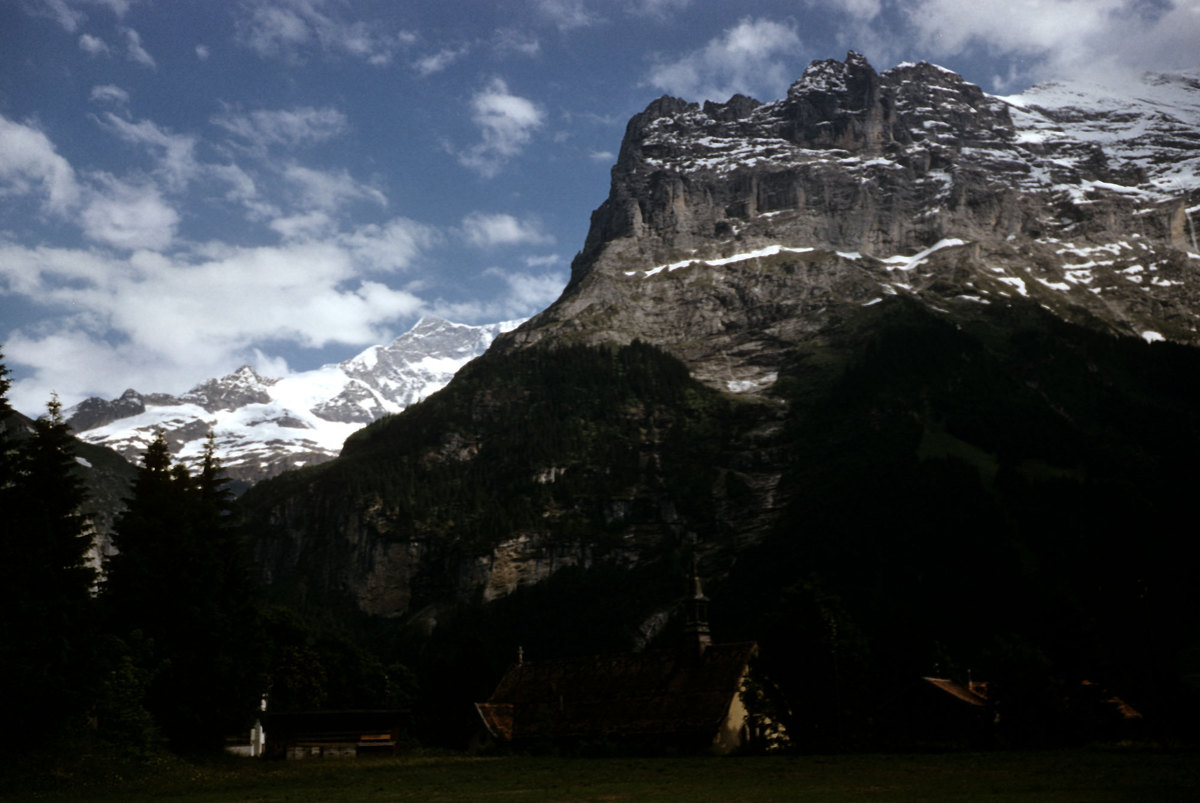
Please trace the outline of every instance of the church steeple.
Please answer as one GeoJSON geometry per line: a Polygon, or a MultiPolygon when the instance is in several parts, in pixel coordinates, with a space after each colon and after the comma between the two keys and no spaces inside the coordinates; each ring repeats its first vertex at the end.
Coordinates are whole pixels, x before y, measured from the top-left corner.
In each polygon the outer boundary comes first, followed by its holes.
{"type": "Polygon", "coordinates": [[[690,649],[695,649],[697,653],[702,653],[712,642],[708,619],[708,607],[709,599],[704,595],[698,571],[698,560],[693,550],[691,571],[692,593],[685,603],[685,618],[684,633],[685,645],[690,649]]]}

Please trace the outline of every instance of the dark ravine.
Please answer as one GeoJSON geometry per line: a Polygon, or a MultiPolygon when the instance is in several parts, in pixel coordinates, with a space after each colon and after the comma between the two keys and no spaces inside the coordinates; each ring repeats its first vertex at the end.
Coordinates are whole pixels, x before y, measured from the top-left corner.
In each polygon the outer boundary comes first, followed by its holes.
{"type": "Polygon", "coordinates": [[[1185,76],[1152,79],[1153,92],[1129,101],[1149,124],[1134,131],[1112,115],[1111,97],[1046,88],[1000,100],[933,64],[902,65],[879,75],[861,56],[814,63],[779,102],[764,104],[742,97],[703,106],[663,97],[630,121],[611,182],[561,299],[464,368],[443,391],[354,435],[337,461],[287,474],[252,488],[242,508],[256,557],[275,598],[409,624],[425,638],[521,639],[544,650],[626,648],[651,642],[669,628],[687,555],[695,549],[726,638],[759,638],[778,675],[801,688],[833,683],[821,655],[841,655],[843,679],[882,688],[885,671],[915,675],[946,659],[959,669],[1020,654],[1042,656],[1064,675],[1094,667],[1143,690],[1153,686],[1138,659],[1109,635],[1176,662],[1191,638],[1154,622],[1196,602],[1170,556],[1178,547],[1168,526],[1195,475],[1186,456],[1200,448],[1199,255],[1187,232],[1200,200],[1197,174],[1176,167],[1200,164],[1200,82],[1185,76]],[[591,621],[599,609],[615,618],[591,646],[569,621],[591,621]],[[594,595],[567,610],[563,577],[594,595]]]}

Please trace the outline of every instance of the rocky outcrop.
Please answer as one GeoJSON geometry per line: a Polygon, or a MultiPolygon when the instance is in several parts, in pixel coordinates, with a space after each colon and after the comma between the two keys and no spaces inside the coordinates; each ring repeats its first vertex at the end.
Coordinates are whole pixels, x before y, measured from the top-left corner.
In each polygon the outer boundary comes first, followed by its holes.
{"type": "Polygon", "coordinates": [[[1200,338],[1200,259],[1191,218],[1200,212],[1200,82],[1186,76],[1148,76],[1138,91],[1118,98],[1097,88],[1049,85],[1009,99],[990,96],[952,72],[928,63],[904,64],[880,74],[855,52],[844,61],[814,62],[780,101],[764,104],[742,97],[703,106],[664,96],[629,121],[608,198],[594,214],[585,246],[573,264],[571,282],[561,299],[523,328],[502,340],[503,347],[533,344],[546,337],[589,341],[646,339],[677,354],[707,383],[734,391],[757,392],[770,387],[787,346],[836,321],[838,309],[897,294],[912,295],[937,306],[1000,303],[1018,296],[1034,299],[1062,317],[1126,334],[1196,343],[1200,338]]]}
{"type": "MultiPolygon", "coordinates": [[[[425,616],[443,602],[498,599],[569,566],[608,564],[637,568],[694,542],[705,560],[731,566],[745,550],[768,541],[796,487],[797,399],[827,391],[862,353],[838,362],[871,338],[861,330],[898,317],[900,334],[936,329],[989,331],[1006,312],[1046,328],[1045,310],[1093,338],[1100,332],[1200,344],[1200,257],[1192,217],[1200,217],[1200,82],[1186,76],[1148,77],[1139,88],[1116,96],[1092,87],[1048,85],[1011,98],[992,97],[954,73],[928,63],[902,65],[881,74],[853,52],[843,61],[816,61],[779,101],[764,103],[739,95],[720,105],[660,97],[628,123],[606,201],[596,210],[564,295],[529,323],[499,337],[487,357],[487,381],[459,378],[415,418],[398,417],[392,432],[376,424],[357,440],[362,460],[340,470],[388,478],[396,498],[358,494],[331,472],[269,510],[276,530],[258,543],[257,555],[270,574],[312,577],[326,594],[344,590],[363,611],[384,616],[425,616]],[[704,422],[679,427],[683,413],[624,398],[620,407],[632,434],[611,452],[605,438],[588,439],[611,418],[581,401],[574,429],[555,430],[554,451],[518,465],[533,484],[514,485],[496,477],[514,469],[504,452],[545,448],[546,433],[533,431],[525,417],[558,405],[584,379],[557,371],[565,346],[631,344],[637,340],[666,350],[708,387],[707,397],[684,404],[704,422]],[[532,500],[517,524],[505,513],[508,492],[532,500]],[[637,479],[617,485],[608,482],[622,460],[637,479]],[[704,454],[666,447],[699,441],[718,445],[704,454]],[[431,432],[427,441],[411,447],[396,433],[431,432]],[[440,488],[438,498],[418,503],[417,484],[440,488]],[[469,502],[454,495],[471,487],[469,502]]],[[[1075,426],[1053,399],[1020,396],[1052,376],[1020,376],[1022,362],[1007,353],[988,355],[1006,393],[1020,395],[1014,410],[1036,409],[1063,426],[1075,426]]],[[[929,412],[915,402],[897,439],[917,450],[929,412]]],[[[944,361],[983,359],[977,342],[944,361]]],[[[996,450],[962,441],[963,453],[974,456],[996,450]]],[[[602,365],[614,383],[631,365],[602,365]]],[[[887,418],[890,399],[863,415],[887,418]]],[[[344,391],[360,407],[366,385],[344,391]]]]}

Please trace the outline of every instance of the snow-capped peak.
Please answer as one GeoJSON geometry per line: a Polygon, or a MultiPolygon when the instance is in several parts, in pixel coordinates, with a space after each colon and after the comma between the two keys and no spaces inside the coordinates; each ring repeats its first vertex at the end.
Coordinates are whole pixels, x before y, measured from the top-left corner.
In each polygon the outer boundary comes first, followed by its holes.
{"type": "Polygon", "coordinates": [[[163,432],[176,456],[186,461],[199,457],[208,433],[213,431],[219,456],[232,476],[252,482],[294,467],[321,462],[337,456],[346,437],[360,427],[387,414],[395,413],[443,388],[458,369],[487,349],[496,336],[521,324],[521,320],[476,326],[455,323],[429,316],[389,344],[369,347],[348,360],[278,378],[263,377],[247,365],[225,376],[200,383],[182,395],[142,394],[130,388],[116,400],[88,399],[66,412],[82,440],[111,446],[136,463],[157,432],[163,432]]]}

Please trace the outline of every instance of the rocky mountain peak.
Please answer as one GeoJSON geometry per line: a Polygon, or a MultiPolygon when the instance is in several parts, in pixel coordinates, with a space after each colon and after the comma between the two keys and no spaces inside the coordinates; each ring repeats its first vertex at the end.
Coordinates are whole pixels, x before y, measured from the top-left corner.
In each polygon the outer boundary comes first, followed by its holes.
{"type": "Polygon", "coordinates": [[[249,365],[244,365],[236,371],[218,379],[211,379],[194,387],[179,398],[182,403],[196,403],[208,412],[235,410],[248,404],[265,403],[271,399],[268,388],[278,380],[260,377],[249,365]]]}
{"type": "Polygon", "coordinates": [[[196,459],[209,432],[215,435],[219,454],[230,476],[248,483],[300,466],[327,461],[338,454],[345,439],[362,425],[398,411],[442,388],[464,364],[485,351],[498,334],[516,327],[522,320],[471,327],[428,316],[389,344],[370,347],[344,362],[279,378],[262,377],[248,364],[225,376],[201,382],[183,394],[143,394],[131,388],[114,401],[91,397],[67,411],[69,422],[81,439],[113,448],[135,463],[157,432],[163,433],[177,458],[196,459]]]}
{"type": "Polygon", "coordinates": [[[786,348],[836,320],[838,309],[872,303],[889,295],[906,295],[938,307],[1032,300],[1065,319],[1135,336],[1200,343],[1200,256],[1193,219],[1200,210],[1200,84],[1190,76],[1146,76],[1133,87],[1106,88],[1075,83],[1044,85],[1015,97],[993,97],[951,71],[930,63],[905,63],[879,74],[860,54],[813,63],[780,100],[768,103],[735,97],[725,104],[697,104],[670,97],[658,98],[629,122],[606,201],[596,210],[564,296],[505,343],[531,344],[550,334],[587,342],[648,340],[682,358],[700,378],[720,387],[759,390],[770,387],[786,348]]]}

